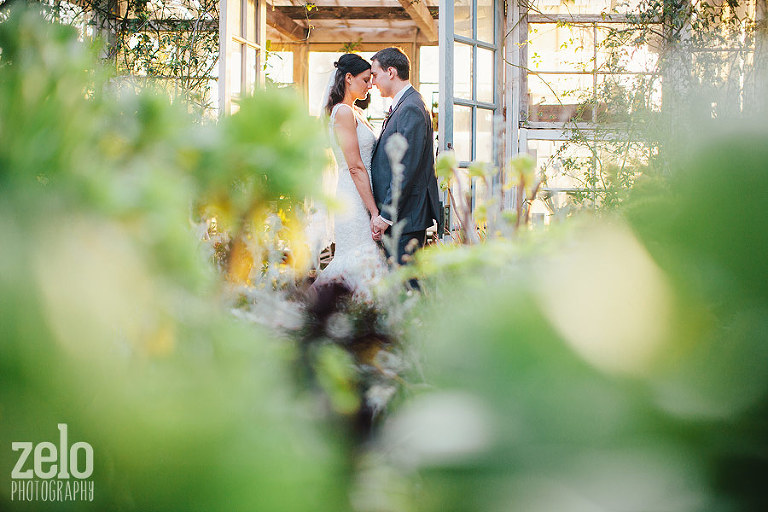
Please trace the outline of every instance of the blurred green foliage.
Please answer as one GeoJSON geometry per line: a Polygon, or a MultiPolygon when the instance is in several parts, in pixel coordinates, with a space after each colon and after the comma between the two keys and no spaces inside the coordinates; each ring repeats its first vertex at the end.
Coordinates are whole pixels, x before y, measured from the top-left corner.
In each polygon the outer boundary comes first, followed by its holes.
{"type": "Polygon", "coordinates": [[[344,440],[330,430],[322,415],[306,403],[293,378],[293,349],[251,324],[235,320],[219,301],[219,281],[204,256],[192,225],[198,205],[215,198],[232,220],[269,207],[269,201],[281,195],[303,194],[315,171],[316,130],[294,98],[276,90],[243,102],[240,113],[213,126],[201,126],[160,95],[123,93],[119,84],[97,68],[95,52],[78,42],[74,29],[45,21],[30,10],[15,10],[0,25],[0,375],[0,505],[3,510],[38,510],[42,502],[11,502],[9,476],[18,454],[10,450],[11,441],[57,441],[57,423],[68,423],[71,441],[89,441],[95,452],[95,502],[52,504],[58,510],[345,510],[348,467],[344,440]]]}
{"type": "Polygon", "coordinates": [[[763,484],[768,478],[768,284],[764,267],[768,246],[768,220],[763,211],[768,191],[768,152],[764,143],[768,130],[764,121],[731,127],[712,122],[699,124],[703,135],[696,145],[682,148],[669,178],[642,179],[624,208],[615,216],[585,217],[529,237],[452,250],[426,251],[418,255],[431,305],[419,315],[426,321],[411,331],[409,343],[418,343],[423,353],[424,378],[434,389],[413,396],[384,428],[378,452],[403,481],[411,481],[409,509],[422,511],[681,510],[764,510],[768,501],[763,484]]]}

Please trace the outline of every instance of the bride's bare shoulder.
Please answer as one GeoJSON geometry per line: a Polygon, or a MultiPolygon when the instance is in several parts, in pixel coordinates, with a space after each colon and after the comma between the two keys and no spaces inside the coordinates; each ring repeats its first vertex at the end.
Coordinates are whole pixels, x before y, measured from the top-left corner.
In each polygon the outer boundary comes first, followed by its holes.
{"type": "Polygon", "coordinates": [[[336,114],[343,112],[353,113],[354,111],[357,107],[353,107],[345,103],[338,103],[332,108],[332,113],[338,113],[336,114]]]}
{"type": "Polygon", "coordinates": [[[335,124],[342,126],[356,126],[357,120],[354,112],[350,106],[345,104],[341,103],[334,107],[334,112],[335,124]],[[340,108],[339,105],[344,105],[342,106],[346,108],[340,108]]]}

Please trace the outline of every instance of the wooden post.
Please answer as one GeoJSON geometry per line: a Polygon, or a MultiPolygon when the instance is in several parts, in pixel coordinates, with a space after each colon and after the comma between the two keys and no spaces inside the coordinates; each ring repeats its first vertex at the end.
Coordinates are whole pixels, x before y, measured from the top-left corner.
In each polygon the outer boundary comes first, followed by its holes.
{"type": "Polygon", "coordinates": [[[293,45],[292,49],[293,57],[293,80],[296,88],[301,94],[306,102],[308,99],[308,74],[309,44],[307,43],[293,45]]]}
{"type": "Polygon", "coordinates": [[[411,56],[409,57],[411,60],[411,66],[410,81],[414,88],[418,90],[420,87],[420,45],[415,41],[418,36],[418,31],[416,31],[414,36],[414,40],[411,46],[411,56]]]}

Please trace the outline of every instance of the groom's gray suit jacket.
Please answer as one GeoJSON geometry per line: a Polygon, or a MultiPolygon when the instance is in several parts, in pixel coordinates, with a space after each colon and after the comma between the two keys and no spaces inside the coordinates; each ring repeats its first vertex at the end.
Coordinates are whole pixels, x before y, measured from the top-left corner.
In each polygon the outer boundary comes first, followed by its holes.
{"type": "Polygon", "coordinates": [[[401,193],[397,208],[397,221],[405,221],[402,233],[410,233],[427,229],[433,224],[433,219],[440,220],[439,192],[434,169],[433,136],[432,120],[421,96],[412,86],[394,107],[374,148],[372,159],[372,187],[375,200],[383,218],[392,221],[392,213],[384,208],[392,203],[392,168],[385,150],[388,139],[395,133],[403,135],[408,143],[408,148],[402,160],[404,167],[401,193]]]}

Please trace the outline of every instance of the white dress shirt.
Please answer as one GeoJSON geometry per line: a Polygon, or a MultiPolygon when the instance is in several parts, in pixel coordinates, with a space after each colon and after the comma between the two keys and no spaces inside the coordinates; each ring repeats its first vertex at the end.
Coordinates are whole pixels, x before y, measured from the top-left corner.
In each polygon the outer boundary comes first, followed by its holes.
{"type": "Polygon", "coordinates": [[[394,96],[392,106],[393,111],[394,109],[397,105],[399,101],[408,89],[412,88],[412,84],[408,83],[394,96]]]}

